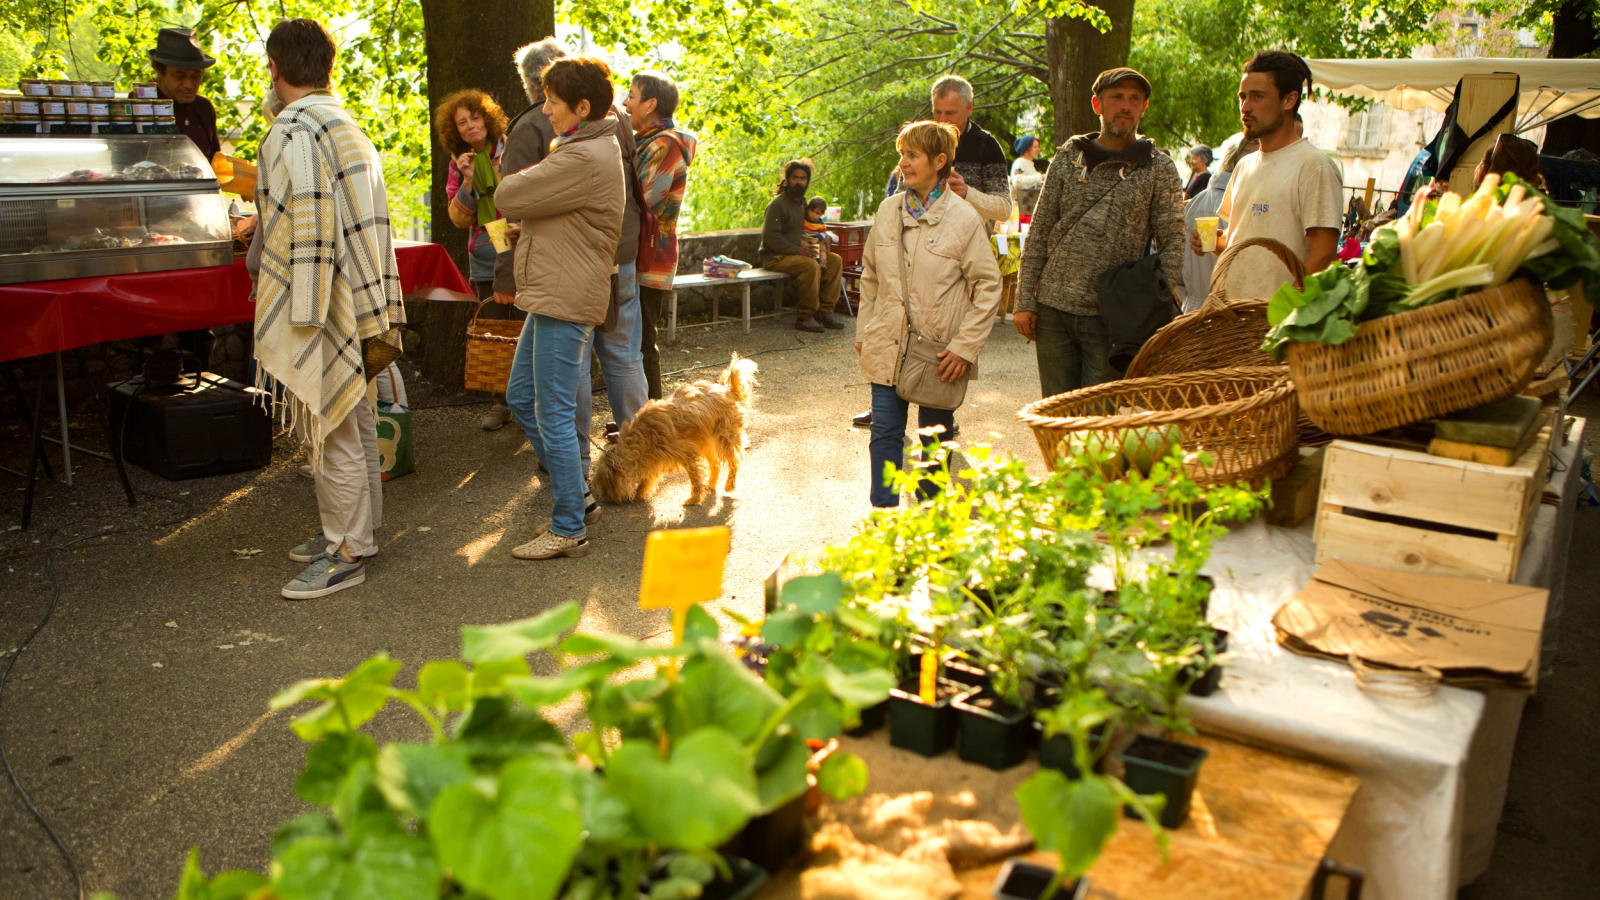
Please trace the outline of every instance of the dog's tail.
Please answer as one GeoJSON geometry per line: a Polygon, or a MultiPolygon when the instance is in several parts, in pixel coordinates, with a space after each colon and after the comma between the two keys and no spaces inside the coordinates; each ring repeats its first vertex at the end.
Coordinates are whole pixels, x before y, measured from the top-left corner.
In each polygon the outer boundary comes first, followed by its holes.
{"type": "Polygon", "coordinates": [[[735,400],[742,405],[748,405],[753,389],[757,384],[755,376],[758,366],[753,360],[741,357],[734,351],[729,366],[722,374],[719,381],[728,386],[735,400]]]}

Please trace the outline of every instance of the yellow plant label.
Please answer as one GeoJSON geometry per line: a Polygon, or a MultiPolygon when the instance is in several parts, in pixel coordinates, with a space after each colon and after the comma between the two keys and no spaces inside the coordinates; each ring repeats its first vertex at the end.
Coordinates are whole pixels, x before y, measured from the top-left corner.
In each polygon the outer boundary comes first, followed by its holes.
{"type": "Polygon", "coordinates": [[[937,678],[939,667],[938,653],[932,648],[924,650],[921,659],[920,684],[919,695],[923,702],[930,705],[937,704],[937,678]]]}
{"type": "Polygon", "coordinates": [[[721,595],[724,568],[730,545],[730,531],[726,526],[661,530],[649,533],[646,543],[639,604],[642,609],[671,608],[675,643],[681,641],[687,610],[693,605],[718,599],[721,595]]]}

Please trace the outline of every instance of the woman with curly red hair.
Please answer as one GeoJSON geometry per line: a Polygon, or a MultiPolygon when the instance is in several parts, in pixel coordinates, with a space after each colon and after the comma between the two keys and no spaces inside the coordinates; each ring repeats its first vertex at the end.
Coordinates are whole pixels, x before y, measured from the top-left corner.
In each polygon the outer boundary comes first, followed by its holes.
{"type": "MultiPolygon", "coordinates": [[[[458,227],[469,229],[469,277],[480,300],[492,299],[496,253],[484,225],[502,217],[495,206],[494,193],[500,181],[499,166],[504,149],[508,118],[497,102],[483,90],[467,89],[450,94],[439,104],[434,113],[434,126],[440,145],[452,156],[447,183],[448,208],[451,221],[458,227]]],[[[480,318],[523,319],[522,312],[509,304],[489,303],[481,309],[480,318]]],[[[495,402],[481,423],[485,430],[497,430],[510,419],[510,412],[503,402],[495,402]]]]}

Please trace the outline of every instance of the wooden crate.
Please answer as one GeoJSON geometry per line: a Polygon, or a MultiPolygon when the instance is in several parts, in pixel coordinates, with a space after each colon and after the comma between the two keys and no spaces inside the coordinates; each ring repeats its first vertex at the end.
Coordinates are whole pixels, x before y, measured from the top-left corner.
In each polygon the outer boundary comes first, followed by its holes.
{"type": "Polygon", "coordinates": [[[1548,475],[1550,429],[1546,426],[1513,466],[1503,467],[1441,458],[1422,453],[1339,439],[1328,446],[1315,533],[1317,563],[1336,557],[1394,570],[1483,577],[1498,581],[1512,581],[1548,475]]]}

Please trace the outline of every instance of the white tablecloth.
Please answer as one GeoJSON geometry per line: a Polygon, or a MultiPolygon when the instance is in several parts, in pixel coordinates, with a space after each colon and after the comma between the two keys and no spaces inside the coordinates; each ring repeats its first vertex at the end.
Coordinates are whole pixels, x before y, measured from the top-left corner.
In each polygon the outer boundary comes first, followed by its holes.
{"type": "MultiPolygon", "coordinates": [[[[1418,703],[1379,698],[1357,689],[1349,667],[1290,654],[1276,644],[1271,616],[1309,580],[1315,566],[1311,521],[1294,530],[1271,527],[1256,519],[1218,543],[1206,571],[1217,579],[1209,616],[1214,624],[1232,632],[1231,661],[1218,694],[1192,700],[1194,720],[1204,729],[1306,754],[1347,768],[1359,776],[1362,784],[1328,856],[1367,871],[1367,900],[1452,900],[1459,885],[1474,878],[1486,868],[1505,791],[1516,729],[1526,697],[1520,694],[1441,688],[1434,700],[1418,703]]],[[[1555,481],[1563,490],[1563,506],[1541,506],[1516,581],[1552,587],[1552,615],[1557,615],[1576,488],[1576,453],[1581,441],[1581,420],[1568,447],[1558,450],[1555,481]]]]}

